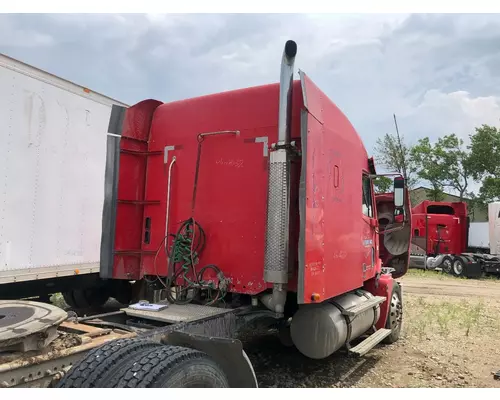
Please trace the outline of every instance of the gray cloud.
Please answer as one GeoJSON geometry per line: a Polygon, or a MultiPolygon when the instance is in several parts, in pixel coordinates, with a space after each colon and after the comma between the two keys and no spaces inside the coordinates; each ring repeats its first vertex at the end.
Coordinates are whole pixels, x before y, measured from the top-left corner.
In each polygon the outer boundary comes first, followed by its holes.
{"type": "Polygon", "coordinates": [[[465,138],[474,126],[483,123],[498,123],[500,116],[500,51],[500,17],[496,15],[238,15],[0,15],[0,51],[130,104],[146,98],[155,98],[166,101],[277,81],[279,74],[279,62],[284,41],[291,37],[299,43],[298,67],[306,71],[347,115],[362,136],[369,151],[380,134],[393,130],[392,113],[397,113],[402,130],[411,141],[424,136],[436,137],[445,133],[455,132],[465,138]]]}

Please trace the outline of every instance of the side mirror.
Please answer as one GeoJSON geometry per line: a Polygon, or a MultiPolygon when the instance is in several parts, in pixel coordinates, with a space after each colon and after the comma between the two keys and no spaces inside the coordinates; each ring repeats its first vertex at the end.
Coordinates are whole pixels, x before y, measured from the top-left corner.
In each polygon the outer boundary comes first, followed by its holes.
{"type": "Polygon", "coordinates": [[[394,206],[396,209],[401,208],[405,209],[404,208],[405,204],[405,184],[404,179],[400,177],[396,177],[394,180],[394,206]]]}

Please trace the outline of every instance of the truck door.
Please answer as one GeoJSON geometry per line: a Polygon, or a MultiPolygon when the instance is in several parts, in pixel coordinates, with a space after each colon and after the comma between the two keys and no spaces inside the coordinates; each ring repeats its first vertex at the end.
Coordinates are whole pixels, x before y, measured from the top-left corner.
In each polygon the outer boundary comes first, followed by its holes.
{"type": "Polygon", "coordinates": [[[362,243],[363,247],[362,256],[363,281],[367,276],[371,276],[376,264],[376,253],[375,249],[377,245],[376,240],[379,238],[375,231],[377,222],[375,216],[373,190],[372,182],[367,174],[363,174],[362,179],[362,217],[364,222],[365,222],[362,233],[362,243]]]}
{"type": "Polygon", "coordinates": [[[299,195],[300,233],[298,255],[298,304],[305,304],[328,299],[363,286],[363,276],[368,276],[370,270],[377,263],[376,254],[375,230],[376,225],[373,193],[368,175],[364,186],[363,169],[368,169],[366,151],[357,133],[347,118],[309,78],[301,70],[300,75],[304,108],[301,114],[301,171],[299,195]],[[365,185],[367,198],[364,205],[363,189],[365,185]]]}

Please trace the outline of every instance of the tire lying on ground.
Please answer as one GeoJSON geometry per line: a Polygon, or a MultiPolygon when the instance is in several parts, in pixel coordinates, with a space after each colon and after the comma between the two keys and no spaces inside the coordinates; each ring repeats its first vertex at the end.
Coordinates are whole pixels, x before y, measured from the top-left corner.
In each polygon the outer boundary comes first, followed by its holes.
{"type": "Polygon", "coordinates": [[[110,296],[109,291],[105,288],[99,287],[97,288],[77,289],[62,293],[64,299],[67,304],[73,309],[86,309],[97,308],[103,306],[108,300],[110,296]]]}
{"type": "Polygon", "coordinates": [[[110,383],[111,387],[123,388],[228,388],[229,384],[226,376],[220,367],[205,352],[177,346],[163,345],[163,346],[141,352],[142,357],[131,360],[121,365],[121,368],[110,383]]]}
{"type": "Polygon", "coordinates": [[[108,387],[113,377],[114,377],[123,370],[123,365],[134,362],[137,356],[142,357],[142,352],[150,350],[157,347],[162,347],[161,344],[153,341],[137,339],[118,339],[91,350],[84,358],[77,362],[59,382],[55,387],[62,388],[103,388],[108,387]]]}

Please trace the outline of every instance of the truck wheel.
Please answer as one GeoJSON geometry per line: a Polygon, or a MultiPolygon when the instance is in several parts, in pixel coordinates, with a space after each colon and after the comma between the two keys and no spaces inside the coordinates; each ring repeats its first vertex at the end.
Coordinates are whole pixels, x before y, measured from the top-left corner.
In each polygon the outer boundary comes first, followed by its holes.
{"type": "Polygon", "coordinates": [[[453,273],[452,272],[453,262],[452,258],[448,256],[444,256],[442,261],[441,264],[442,272],[449,274],[453,273]]]}
{"type": "Polygon", "coordinates": [[[386,324],[386,329],[390,329],[392,332],[388,337],[384,339],[383,343],[387,344],[391,344],[396,342],[399,340],[402,326],[403,308],[401,286],[396,282],[394,282],[389,307],[387,319],[386,324]]]}
{"type": "Polygon", "coordinates": [[[84,309],[97,308],[103,306],[108,300],[110,296],[108,290],[105,288],[100,287],[96,288],[82,289],[77,289],[67,292],[62,293],[65,301],[72,309],[84,309]]]}
{"type": "Polygon", "coordinates": [[[139,352],[162,346],[160,343],[146,340],[134,339],[118,339],[90,351],[86,356],[73,366],[65,376],[61,380],[56,387],[63,388],[101,388],[108,387],[107,383],[112,379],[117,372],[139,352]]]}
{"type": "Polygon", "coordinates": [[[229,384],[226,376],[222,370],[207,354],[197,350],[174,346],[165,345],[160,348],[142,353],[143,357],[122,366],[123,375],[113,387],[123,388],[228,388],[229,384]]]}
{"type": "Polygon", "coordinates": [[[454,276],[460,277],[464,276],[465,270],[465,264],[461,258],[459,257],[457,257],[453,262],[453,266],[452,271],[454,276]]]}

